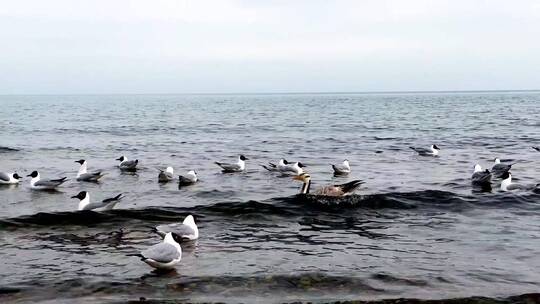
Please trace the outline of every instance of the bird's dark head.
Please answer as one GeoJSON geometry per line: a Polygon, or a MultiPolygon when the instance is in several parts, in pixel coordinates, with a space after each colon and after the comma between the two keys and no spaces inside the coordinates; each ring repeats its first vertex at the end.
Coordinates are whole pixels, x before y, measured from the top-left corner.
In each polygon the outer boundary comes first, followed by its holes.
{"type": "Polygon", "coordinates": [[[121,162],[125,160],[126,158],[123,156],[120,157],[115,160],[117,160],[121,162]]]}
{"type": "Polygon", "coordinates": [[[17,179],[21,179],[23,178],[16,173],[14,173],[13,176],[13,178],[17,179]]]}
{"type": "Polygon", "coordinates": [[[298,162],[298,167],[303,168],[307,167],[306,166],[300,162],[298,162]]]}
{"type": "Polygon", "coordinates": [[[433,149],[440,150],[440,148],[436,145],[434,143],[433,148],[433,149]]]}
{"type": "Polygon", "coordinates": [[[34,171],[30,174],[26,176],[28,176],[34,178],[38,176],[40,174],[36,171],[34,171]]]}
{"type": "Polygon", "coordinates": [[[76,198],[80,200],[81,200],[85,199],[87,195],[87,191],[83,191],[79,192],[77,195],[70,197],[72,198],[76,198]]]}
{"type": "Polygon", "coordinates": [[[181,243],[182,241],[182,236],[180,236],[180,235],[173,232],[171,232],[173,238],[177,243],[181,243]]]}
{"type": "Polygon", "coordinates": [[[247,160],[249,159],[244,156],[245,155],[240,155],[239,158],[239,159],[243,161],[247,160]]]}
{"type": "Polygon", "coordinates": [[[84,159],[81,159],[74,162],[81,164],[79,165],[83,165],[85,162],[85,160],[84,159]]]}
{"type": "Polygon", "coordinates": [[[283,159],[283,164],[287,165],[290,163],[285,159],[283,159]]]}

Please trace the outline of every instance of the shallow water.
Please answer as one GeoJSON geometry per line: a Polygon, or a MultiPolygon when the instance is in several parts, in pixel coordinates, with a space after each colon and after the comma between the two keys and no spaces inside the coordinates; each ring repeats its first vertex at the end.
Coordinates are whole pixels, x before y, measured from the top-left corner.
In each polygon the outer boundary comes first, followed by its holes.
{"type": "Polygon", "coordinates": [[[101,303],[145,299],[189,301],[266,302],[365,300],[396,298],[444,299],[475,296],[498,298],[540,291],[540,190],[501,193],[495,181],[491,193],[472,190],[469,179],[475,162],[490,168],[494,157],[517,163],[512,171],[517,183],[534,185],[540,181],[538,171],[539,153],[529,147],[540,144],[540,93],[473,93],[469,94],[307,95],[218,95],[10,96],[0,96],[0,146],[11,149],[0,149],[0,170],[27,174],[37,169],[45,179],[66,176],[71,179],[57,193],[30,191],[27,179],[16,187],[0,187],[0,274],[0,299],[7,301],[55,303],[60,296],[67,303],[78,301],[101,303]],[[158,274],[136,258],[127,256],[161,240],[149,229],[153,225],[178,221],[188,214],[194,214],[202,236],[196,243],[185,245],[183,260],[174,273],[158,274]],[[344,200],[317,201],[296,195],[301,185],[289,178],[266,172],[259,165],[282,158],[305,163],[315,185],[361,179],[367,182],[356,195],[344,200]],[[69,198],[84,189],[90,192],[93,201],[125,192],[126,198],[111,212],[75,212],[79,201],[69,198]],[[176,175],[195,168],[202,182],[182,189],[174,183],[158,185],[156,167],[173,165],[176,175]],[[103,169],[107,174],[100,185],[74,182],[79,158],[87,158],[89,171],[103,169]],[[240,152],[250,158],[245,174],[221,174],[213,161],[233,161],[240,152]],[[115,166],[120,155],[141,160],[138,174],[122,174],[115,166]],[[440,158],[417,157],[407,146],[428,146],[434,142],[442,149],[440,158]],[[347,177],[333,177],[329,164],[348,158],[354,171],[347,177]]]}

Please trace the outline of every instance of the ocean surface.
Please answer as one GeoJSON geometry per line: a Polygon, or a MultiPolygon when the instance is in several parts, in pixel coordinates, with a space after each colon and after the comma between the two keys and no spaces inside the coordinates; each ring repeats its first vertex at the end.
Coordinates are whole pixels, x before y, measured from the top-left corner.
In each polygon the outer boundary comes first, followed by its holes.
{"type": "Polygon", "coordinates": [[[530,147],[540,145],[540,93],[528,92],[486,93],[223,95],[0,96],[0,171],[15,171],[24,176],[37,169],[45,179],[67,176],[70,180],[55,193],[30,190],[27,176],[19,186],[0,186],[0,303],[118,303],[142,301],[275,303],[302,301],[321,302],[410,298],[438,300],[460,298],[485,297],[494,301],[540,299],[540,191],[533,186],[540,182],[540,153],[530,147]],[[184,256],[174,272],[159,274],[137,258],[129,256],[161,241],[150,227],[179,221],[191,213],[199,224],[200,240],[183,246],[184,256]],[[290,177],[267,172],[260,165],[281,159],[304,162],[315,186],[361,179],[366,182],[352,198],[319,200],[298,195],[301,185],[290,177]],[[495,179],[492,191],[483,192],[471,187],[470,179],[475,163],[491,169],[495,156],[512,163],[515,181],[533,188],[509,193],[501,192],[495,179]],[[69,198],[85,189],[95,201],[125,193],[125,197],[112,212],[77,211],[78,200],[69,198]],[[177,175],[196,169],[201,183],[180,189],[176,183],[157,184],[157,167],[173,166],[177,175]],[[80,158],[88,160],[88,170],[104,170],[107,174],[99,184],[75,182],[80,158]],[[249,158],[245,173],[223,175],[213,161],[235,161],[240,153],[249,158]],[[116,166],[121,155],[140,161],[137,174],[121,173],[116,166]],[[348,177],[333,177],[330,164],[349,159],[353,171],[348,177]],[[408,146],[428,147],[436,143],[442,150],[439,158],[417,156],[408,146]]]}

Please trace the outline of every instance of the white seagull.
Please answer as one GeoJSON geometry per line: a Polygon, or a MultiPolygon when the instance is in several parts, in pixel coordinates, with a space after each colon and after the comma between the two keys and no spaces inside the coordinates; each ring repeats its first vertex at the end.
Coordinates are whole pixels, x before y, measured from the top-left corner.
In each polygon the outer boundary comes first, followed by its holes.
{"type": "Polygon", "coordinates": [[[188,215],[183,221],[182,223],[177,223],[165,225],[160,225],[155,228],[156,233],[163,237],[168,233],[171,232],[181,237],[182,240],[186,240],[191,241],[198,239],[199,235],[198,228],[192,215],[188,215]]]}
{"type": "Polygon", "coordinates": [[[139,254],[135,256],[141,257],[141,260],[149,265],[154,268],[159,269],[173,269],[181,260],[182,254],[182,250],[180,245],[181,237],[173,233],[169,232],[165,236],[162,243],[157,244],[150,247],[144,250],[139,254]]]}
{"type": "Polygon", "coordinates": [[[472,183],[476,185],[482,185],[486,186],[491,184],[491,180],[492,176],[491,172],[488,169],[482,170],[482,167],[478,164],[477,163],[474,167],[474,171],[472,177],[472,183]]]}
{"type": "Polygon", "coordinates": [[[343,164],[332,164],[332,167],[334,171],[334,175],[346,175],[350,173],[351,172],[351,168],[348,160],[346,159],[341,163],[343,164]]]}
{"type": "Polygon", "coordinates": [[[18,184],[22,178],[22,177],[15,173],[0,172],[0,184],[18,184]]]}
{"type": "Polygon", "coordinates": [[[93,209],[103,208],[103,210],[109,210],[113,209],[118,202],[123,198],[122,194],[118,194],[118,195],[112,198],[108,198],[100,202],[90,202],[90,194],[86,191],[82,191],[77,195],[70,198],[76,198],[80,200],[78,208],[79,211],[86,210],[95,210],[93,209]]]}
{"type": "Polygon", "coordinates": [[[83,159],[75,161],[75,162],[80,164],[80,167],[78,171],[76,180],[78,181],[97,182],[104,176],[101,171],[92,173],[87,173],[87,161],[83,159]]]}
{"type": "Polygon", "coordinates": [[[216,164],[222,168],[222,172],[226,173],[239,172],[244,171],[245,167],[245,161],[249,159],[244,156],[245,155],[239,155],[237,163],[232,164],[228,163],[215,162],[215,164],[216,164]]]}
{"type": "Polygon", "coordinates": [[[289,164],[289,162],[288,161],[284,159],[280,159],[277,164],[277,165],[271,162],[268,163],[268,166],[264,165],[261,165],[263,168],[269,171],[282,171],[286,169],[289,164]]]}
{"type": "Polygon", "coordinates": [[[28,176],[32,177],[30,184],[31,189],[40,190],[54,190],[63,183],[68,179],[65,177],[58,179],[46,180],[42,180],[38,171],[34,171],[28,176]]]}
{"type": "Polygon", "coordinates": [[[171,181],[174,177],[173,173],[174,171],[172,167],[168,167],[164,170],[160,169],[158,169],[160,172],[158,176],[158,182],[163,183],[171,181]]]}
{"type": "Polygon", "coordinates": [[[418,147],[408,147],[418,153],[421,156],[438,156],[439,154],[440,148],[436,145],[431,145],[429,149],[418,147]]]}
{"type": "Polygon", "coordinates": [[[273,163],[268,163],[268,166],[264,165],[262,165],[262,167],[269,171],[278,172],[280,172],[284,174],[291,173],[298,175],[304,172],[303,168],[307,167],[300,162],[297,162],[291,163],[284,159],[280,159],[280,160],[277,165],[273,163]]]}
{"type": "Polygon", "coordinates": [[[125,156],[122,156],[116,159],[116,160],[120,161],[119,168],[124,171],[136,171],[136,167],[138,163],[138,159],[129,161],[125,156]]]}
{"type": "Polygon", "coordinates": [[[197,182],[198,180],[198,178],[196,172],[193,170],[189,170],[186,175],[179,175],[179,186],[184,186],[191,185],[197,182]]]}
{"type": "Polygon", "coordinates": [[[501,190],[507,192],[505,191],[509,191],[522,189],[524,188],[520,185],[512,183],[512,176],[510,172],[508,171],[506,172],[504,172],[501,176],[502,181],[501,184],[501,190]]]}
{"type": "Polygon", "coordinates": [[[493,167],[492,168],[492,172],[498,177],[502,177],[502,175],[510,170],[513,164],[502,164],[499,158],[495,158],[493,167]]]}

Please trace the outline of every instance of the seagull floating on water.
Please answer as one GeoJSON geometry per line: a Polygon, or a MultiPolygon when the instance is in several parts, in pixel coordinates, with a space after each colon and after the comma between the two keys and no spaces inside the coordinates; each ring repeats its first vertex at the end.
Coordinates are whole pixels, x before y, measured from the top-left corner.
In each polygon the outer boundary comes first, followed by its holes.
{"type": "Polygon", "coordinates": [[[15,173],[0,172],[0,184],[18,184],[22,178],[22,177],[15,173]]]}
{"type": "Polygon", "coordinates": [[[77,181],[98,182],[100,178],[104,176],[101,171],[92,173],[87,173],[87,161],[83,159],[75,161],[75,162],[80,164],[81,165],[77,174],[77,178],[76,179],[77,181]]]}
{"type": "Polygon", "coordinates": [[[479,164],[474,165],[474,172],[472,176],[472,183],[476,185],[485,186],[491,185],[491,180],[492,176],[491,172],[487,169],[483,170],[479,164]]]}
{"type": "Polygon", "coordinates": [[[514,164],[502,164],[499,158],[495,158],[494,160],[494,164],[492,168],[492,171],[496,177],[502,177],[503,174],[509,171],[514,164]]]}
{"type": "Polygon", "coordinates": [[[429,149],[418,147],[408,147],[418,153],[421,156],[438,156],[439,154],[440,148],[436,145],[431,145],[429,149]]]}
{"type": "MultiPolygon", "coordinates": [[[[354,180],[344,184],[324,186],[318,189],[314,193],[315,195],[326,196],[340,197],[349,195],[353,193],[364,181],[360,180],[354,180]]],[[[300,191],[300,194],[310,194],[311,179],[310,175],[306,173],[303,173],[299,175],[292,178],[295,180],[303,181],[303,185],[300,191]]]]}
{"type": "Polygon", "coordinates": [[[198,228],[192,215],[188,215],[183,221],[182,223],[177,223],[165,225],[160,225],[155,228],[156,233],[163,237],[168,233],[171,232],[181,237],[182,240],[186,240],[191,241],[198,239],[199,235],[198,228]]]}
{"type": "Polygon", "coordinates": [[[510,172],[508,170],[501,175],[502,182],[501,183],[501,190],[507,192],[505,191],[509,191],[523,189],[523,188],[521,185],[512,183],[512,176],[510,172]]]}
{"type": "Polygon", "coordinates": [[[244,156],[245,155],[239,155],[237,163],[232,164],[228,163],[215,162],[215,164],[216,164],[222,168],[222,172],[226,173],[239,172],[244,171],[245,167],[245,161],[249,159],[244,156]]]}
{"type": "Polygon", "coordinates": [[[186,175],[179,175],[179,186],[184,186],[191,185],[197,182],[198,180],[198,178],[196,172],[193,170],[189,170],[186,175]]]}
{"type": "Polygon", "coordinates": [[[351,168],[348,160],[346,159],[341,163],[343,164],[332,164],[332,167],[334,171],[334,175],[346,175],[350,173],[351,172],[351,168]]]}
{"type": "Polygon", "coordinates": [[[181,260],[182,254],[182,250],[179,242],[181,242],[181,237],[174,233],[169,232],[165,236],[162,243],[157,244],[152,246],[147,249],[143,250],[140,254],[134,255],[140,257],[142,261],[154,268],[159,269],[173,269],[181,260]]]}
{"type": "Polygon", "coordinates": [[[119,168],[124,171],[136,171],[136,167],[138,163],[138,159],[129,161],[125,156],[122,156],[116,159],[116,160],[120,161],[119,168]]]}
{"type": "Polygon", "coordinates": [[[284,159],[280,159],[277,165],[271,162],[268,163],[268,166],[265,165],[261,165],[263,168],[269,171],[281,171],[283,170],[287,167],[289,163],[288,161],[284,159]]]}
{"type": "Polygon", "coordinates": [[[280,159],[280,160],[277,165],[273,163],[269,162],[268,166],[264,165],[262,165],[262,167],[269,171],[276,172],[280,172],[284,174],[291,173],[298,175],[304,172],[303,168],[307,167],[300,162],[297,162],[291,163],[284,159],[280,159]]]}
{"type": "Polygon", "coordinates": [[[171,181],[174,177],[173,172],[174,172],[172,167],[168,167],[164,170],[160,169],[158,169],[160,172],[158,176],[158,182],[163,183],[171,181]]]}
{"type": "Polygon", "coordinates": [[[38,171],[33,171],[32,173],[27,176],[33,177],[32,178],[30,182],[30,186],[32,189],[39,190],[54,190],[59,186],[64,183],[67,179],[67,177],[65,177],[58,179],[49,179],[51,180],[44,179],[42,180],[38,171]]]}
{"type": "Polygon", "coordinates": [[[109,210],[113,209],[118,202],[123,198],[122,194],[118,194],[118,195],[112,198],[108,198],[100,202],[90,202],[90,196],[89,192],[85,191],[81,191],[75,196],[70,197],[72,198],[76,198],[80,200],[78,208],[79,211],[84,210],[92,210],[100,208],[103,208],[103,210],[109,210]]]}

